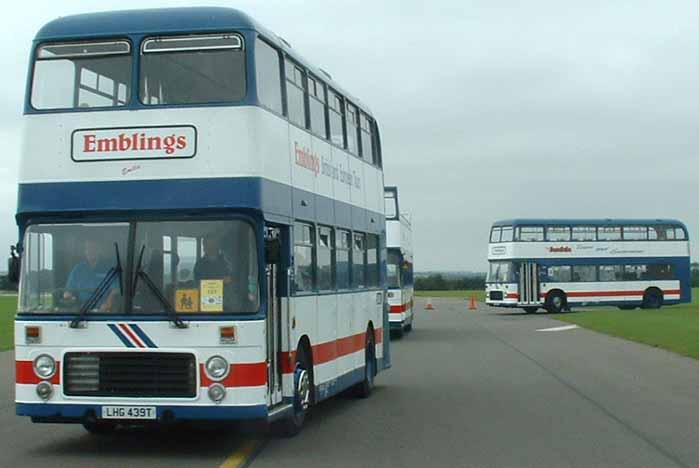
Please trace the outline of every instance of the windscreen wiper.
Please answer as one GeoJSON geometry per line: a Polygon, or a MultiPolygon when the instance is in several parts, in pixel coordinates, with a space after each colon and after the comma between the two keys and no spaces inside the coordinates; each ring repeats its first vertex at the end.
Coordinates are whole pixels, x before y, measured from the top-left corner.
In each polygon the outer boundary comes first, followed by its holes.
{"type": "Polygon", "coordinates": [[[110,268],[104,278],[86,301],[81,307],[76,317],[70,322],[70,328],[79,328],[86,314],[99,303],[105,294],[109,289],[114,279],[118,277],[120,293],[123,297],[123,272],[121,264],[120,255],[118,244],[115,241],[116,266],[110,268]]]}
{"type": "Polygon", "coordinates": [[[140,252],[136,270],[135,277],[133,282],[132,297],[134,296],[137,289],[138,281],[141,278],[151,291],[161,303],[164,307],[171,321],[177,329],[178,328],[183,329],[189,327],[178,316],[176,312],[166,297],[150,277],[142,268],[142,264],[145,247],[145,245],[143,245],[140,252]]]}

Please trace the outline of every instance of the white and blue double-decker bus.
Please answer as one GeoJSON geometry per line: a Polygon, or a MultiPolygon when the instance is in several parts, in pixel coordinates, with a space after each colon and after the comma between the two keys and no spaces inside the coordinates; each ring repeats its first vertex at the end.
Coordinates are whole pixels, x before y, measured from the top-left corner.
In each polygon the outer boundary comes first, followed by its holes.
{"type": "Polygon", "coordinates": [[[489,271],[486,282],[486,303],[492,306],[522,308],[531,314],[541,307],[551,312],[559,312],[572,306],[601,305],[613,305],[625,309],[643,308],[656,309],[662,306],[691,301],[689,238],[686,226],[677,220],[661,219],[515,219],[495,222],[491,229],[488,249],[489,271]]]}
{"type": "Polygon", "coordinates": [[[278,421],[287,434],[299,431],[309,406],[352,386],[360,396],[369,396],[376,374],[388,365],[388,323],[385,289],[386,242],[381,151],[378,128],[368,108],[338,85],[326,72],[306,62],[283,40],[238,11],[225,8],[183,8],[99,13],[62,17],[39,30],[32,47],[24,113],[25,125],[16,217],[20,234],[21,268],[18,311],[15,324],[17,414],[45,423],[82,423],[90,432],[104,432],[132,422],[257,419],[278,421]]]}

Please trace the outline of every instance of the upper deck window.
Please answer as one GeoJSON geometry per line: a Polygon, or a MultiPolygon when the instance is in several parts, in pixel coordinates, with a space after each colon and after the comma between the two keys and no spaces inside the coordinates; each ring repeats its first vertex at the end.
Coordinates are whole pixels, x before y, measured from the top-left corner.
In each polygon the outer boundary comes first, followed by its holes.
{"type": "Polygon", "coordinates": [[[527,242],[538,241],[544,241],[544,226],[523,226],[521,227],[517,227],[515,233],[515,240],[527,242]]]}
{"type": "Polygon", "coordinates": [[[32,83],[31,104],[35,109],[43,110],[116,107],[126,105],[130,98],[131,92],[130,80],[132,63],[130,42],[116,41],[60,43],[40,45],[36,52],[32,83]]]}
{"type": "Polygon", "coordinates": [[[567,241],[571,241],[571,232],[569,227],[565,226],[547,226],[546,229],[546,240],[556,242],[567,241]]]}
{"type": "Polygon", "coordinates": [[[185,36],[152,38],[145,40],[142,47],[140,80],[140,100],[144,105],[163,105],[225,103],[238,101],[244,98],[246,91],[245,68],[245,58],[242,37],[232,34],[185,36]]]}

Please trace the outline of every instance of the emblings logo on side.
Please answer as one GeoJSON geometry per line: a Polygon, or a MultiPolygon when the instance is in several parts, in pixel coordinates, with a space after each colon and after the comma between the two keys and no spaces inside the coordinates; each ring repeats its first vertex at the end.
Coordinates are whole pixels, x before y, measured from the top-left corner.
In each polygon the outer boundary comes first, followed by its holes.
{"type": "Polygon", "coordinates": [[[549,252],[552,253],[570,253],[572,252],[572,248],[567,246],[563,246],[559,247],[549,247],[549,252]]]}
{"type": "Polygon", "coordinates": [[[72,159],[77,162],[92,161],[191,158],[196,154],[197,139],[196,130],[193,126],[174,126],[170,127],[151,127],[120,129],[87,129],[74,131],[72,138],[72,159]]]}

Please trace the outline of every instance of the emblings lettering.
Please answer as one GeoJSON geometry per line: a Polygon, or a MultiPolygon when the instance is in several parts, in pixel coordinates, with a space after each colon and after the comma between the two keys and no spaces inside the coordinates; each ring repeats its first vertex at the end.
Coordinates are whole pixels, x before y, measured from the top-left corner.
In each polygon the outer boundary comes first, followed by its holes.
{"type": "Polygon", "coordinates": [[[296,164],[309,170],[313,172],[317,176],[320,171],[320,161],[318,157],[313,154],[305,148],[299,147],[295,141],[294,146],[295,156],[295,160],[296,164]]]}
{"type": "Polygon", "coordinates": [[[182,150],[186,148],[188,144],[187,137],[183,135],[171,135],[163,137],[159,136],[148,136],[144,133],[135,133],[129,134],[121,133],[117,137],[107,138],[99,138],[94,134],[87,134],[83,136],[83,149],[84,153],[103,152],[153,151],[163,151],[169,155],[173,154],[176,150],[182,150]]]}
{"type": "Polygon", "coordinates": [[[549,247],[549,252],[552,253],[571,253],[572,251],[571,247],[565,246],[561,246],[563,247],[549,247]]]}

